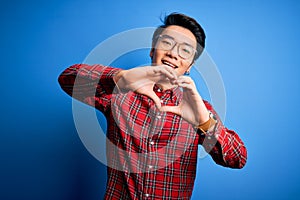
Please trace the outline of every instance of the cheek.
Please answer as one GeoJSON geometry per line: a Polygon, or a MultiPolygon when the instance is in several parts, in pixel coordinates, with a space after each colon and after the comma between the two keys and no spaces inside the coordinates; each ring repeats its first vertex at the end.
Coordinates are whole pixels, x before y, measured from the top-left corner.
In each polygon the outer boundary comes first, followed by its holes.
{"type": "Polygon", "coordinates": [[[158,60],[163,56],[163,52],[159,50],[154,50],[152,53],[152,60],[158,60]]]}
{"type": "Polygon", "coordinates": [[[184,60],[181,62],[181,67],[182,65],[181,69],[184,71],[186,71],[190,68],[191,62],[192,61],[188,61],[184,60]]]}

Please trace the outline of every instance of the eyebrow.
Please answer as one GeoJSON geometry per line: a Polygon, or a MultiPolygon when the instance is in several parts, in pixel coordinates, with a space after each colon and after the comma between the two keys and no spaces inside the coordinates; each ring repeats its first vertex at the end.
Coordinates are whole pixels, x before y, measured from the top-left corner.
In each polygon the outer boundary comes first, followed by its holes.
{"type": "MultiPolygon", "coordinates": [[[[179,42],[175,41],[175,38],[169,35],[163,34],[165,35],[161,35],[161,36],[166,37],[172,39],[176,42],[178,43],[179,42]]],[[[184,42],[179,44],[185,44],[193,48],[194,48],[191,44],[184,42]]]]}

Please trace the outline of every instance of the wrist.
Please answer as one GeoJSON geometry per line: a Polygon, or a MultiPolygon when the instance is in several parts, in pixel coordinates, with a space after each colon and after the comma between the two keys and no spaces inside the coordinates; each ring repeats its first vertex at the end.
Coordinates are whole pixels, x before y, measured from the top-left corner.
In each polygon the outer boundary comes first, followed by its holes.
{"type": "Polygon", "coordinates": [[[114,82],[117,84],[121,78],[124,74],[126,70],[121,70],[115,74],[113,78],[114,82]]]}
{"type": "Polygon", "coordinates": [[[210,112],[205,109],[205,112],[201,113],[201,117],[199,121],[194,125],[199,126],[207,122],[210,118],[210,112]]]}
{"type": "Polygon", "coordinates": [[[194,127],[198,129],[203,133],[205,133],[210,130],[214,128],[217,123],[217,119],[209,110],[208,114],[209,112],[209,116],[208,120],[203,123],[198,124],[200,125],[198,125],[194,127]]]}
{"type": "Polygon", "coordinates": [[[120,71],[114,75],[113,79],[115,83],[116,86],[119,90],[120,91],[125,89],[126,85],[124,78],[124,74],[125,74],[127,70],[122,70],[120,71]]]}

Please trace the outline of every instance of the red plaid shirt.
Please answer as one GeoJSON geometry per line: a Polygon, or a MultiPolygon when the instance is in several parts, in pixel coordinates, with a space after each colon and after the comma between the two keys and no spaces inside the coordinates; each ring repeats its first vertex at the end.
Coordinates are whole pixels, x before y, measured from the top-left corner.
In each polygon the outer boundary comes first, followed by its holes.
{"type": "MultiPolygon", "coordinates": [[[[235,132],[224,127],[217,114],[210,104],[204,100],[206,107],[217,117],[218,122],[214,130],[206,134],[202,133],[178,115],[168,112],[159,112],[151,99],[146,96],[132,92],[118,92],[115,88],[113,77],[120,69],[96,65],[77,64],[66,69],[59,77],[59,82],[64,91],[75,98],[101,111],[106,117],[108,124],[107,136],[110,142],[107,143],[108,177],[105,199],[114,199],[118,200],[135,199],[190,199],[193,189],[196,171],[198,144],[203,145],[204,149],[210,154],[216,163],[226,167],[241,168],[245,165],[247,156],[246,148],[240,138],[235,132]]],[[[163,105],[178,105],[182,98],[182,91],[178,88],[162,91],[155,85],[154,90],[160,99],[163,105]]]]}

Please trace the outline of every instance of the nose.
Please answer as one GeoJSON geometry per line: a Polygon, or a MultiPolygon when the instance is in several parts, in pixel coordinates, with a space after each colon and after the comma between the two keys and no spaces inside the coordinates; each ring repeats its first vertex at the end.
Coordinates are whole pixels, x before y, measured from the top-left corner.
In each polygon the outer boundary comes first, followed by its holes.
{"type": "Polygon", "coordinates": [[[168,56],[172,57],[173,58],[178,59],[178,55],[179,57],[178,52],[178,44],[177,44],[172,47],[174,48],[172,48],[166,52],[168,56]]]}

